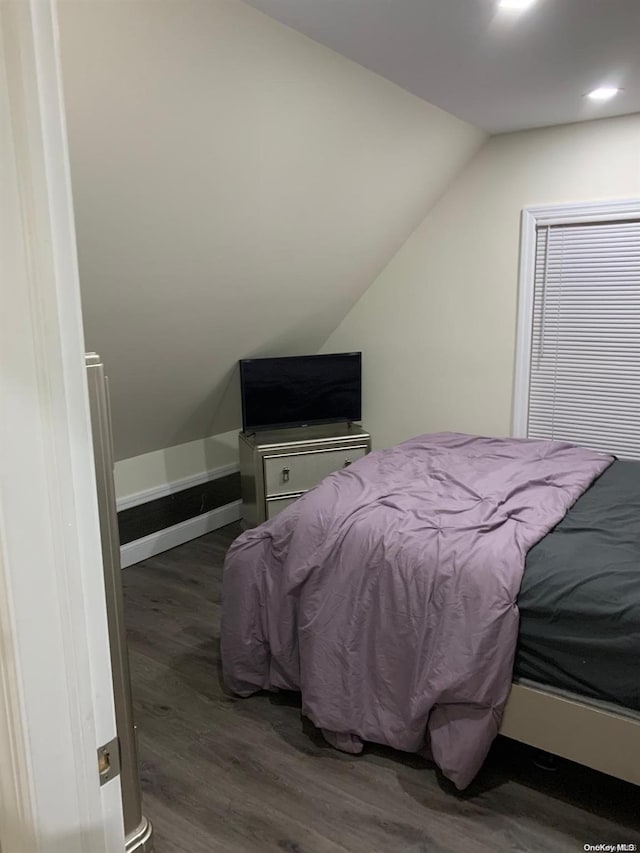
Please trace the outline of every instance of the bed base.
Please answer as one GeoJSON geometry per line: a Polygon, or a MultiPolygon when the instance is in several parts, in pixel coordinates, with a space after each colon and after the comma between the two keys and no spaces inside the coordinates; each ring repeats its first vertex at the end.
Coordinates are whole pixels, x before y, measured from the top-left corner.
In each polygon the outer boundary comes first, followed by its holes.
{"type": "Polygon", "coordinates": [[[564,696],[537,687],[514,683],[505,710],[500,731],[502,735],[557,755],[634,784],[640,785],[640,715],[580,701],[580,697],[564,696]]]}

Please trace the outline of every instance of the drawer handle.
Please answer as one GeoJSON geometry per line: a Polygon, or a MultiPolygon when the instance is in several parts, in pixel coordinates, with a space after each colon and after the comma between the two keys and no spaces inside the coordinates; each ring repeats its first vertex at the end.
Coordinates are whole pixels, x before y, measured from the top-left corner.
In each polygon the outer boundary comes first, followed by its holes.
{"type": "Polygon", "coordinates": [[[287,466],[282,469],[282,481],[285,483],[289,482],[290,476],[290,470],[287,466]]]}
{"type": "Polygon", "coordinates": [[[352,464],[352,460],[350,458],[346,458],[344,462],[343,467],[347,467],[351,465],[352,464]]]}

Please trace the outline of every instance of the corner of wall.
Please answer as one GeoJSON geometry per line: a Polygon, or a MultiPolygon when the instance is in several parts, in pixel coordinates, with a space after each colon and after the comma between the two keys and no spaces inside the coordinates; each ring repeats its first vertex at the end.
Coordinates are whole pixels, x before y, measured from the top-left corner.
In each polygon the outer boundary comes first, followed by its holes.
{"type": "Polygon", "coordinates": [[[349,308],[347,312],[328,335],[318,351],[321,353],[331,351],[342,336],[341,331],[347,326],[353,318],[353,313],[358,311],[361,305],[367,301],[377,283],[384,278],[386,272],[393,263],[424,225],[430,214],[437,206],[442,198],[446,196],[455,184],[463,180],[467,171],[473,167],[477,158],[481,156],[494,136],[483,130],[468,124],[469,129],[475,132],[469,135],[467,149],[456,168],[451,171],[438,194],[432,198],[403,240],[396,247],[373,277],[366,288],[349,308]]]}

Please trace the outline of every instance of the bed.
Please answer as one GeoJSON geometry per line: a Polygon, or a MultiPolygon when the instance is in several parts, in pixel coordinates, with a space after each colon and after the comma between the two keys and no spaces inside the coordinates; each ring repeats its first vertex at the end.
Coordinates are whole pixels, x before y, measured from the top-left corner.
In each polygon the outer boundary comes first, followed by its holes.
{"type": "Polygon", "coordinates": [[[518,600],[520,615],[519,635],[514,670],[514,683],[502,722],[500,733],[640,785],[640,636],[640,461],[614,461],[571,507],[562,521],[529,551],[518,600]]]}
{"type": "Polygon", "coordinates": [[[429,755],[459,789],[469,785],[498,732],[637,783],[640,779],[632,754],[640,749],[636,661],[640,650],[640,580],[637,569],[639,487],[635,465],[564,443],[475,437],[447,433],[422,437],[371,455],[327,479],[272,521],[240,536],[228,553],[223,580],[222,659],[227,685],[241,696],[263,689],[300,689],[304,711],[336,748],[359,753],[365,740],[429,755]],[[622,581],[614,596],[607,579],[614,575],[622,581]],[[600,624],[605,643],[596,643],[600,624]],[[596,610],[584,608],[589,596],[596,610]]]}

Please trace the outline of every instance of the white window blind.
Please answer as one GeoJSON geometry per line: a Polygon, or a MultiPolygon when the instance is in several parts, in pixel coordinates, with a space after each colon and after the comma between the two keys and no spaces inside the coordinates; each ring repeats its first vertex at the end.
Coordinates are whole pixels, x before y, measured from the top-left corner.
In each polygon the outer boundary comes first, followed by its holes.
{"type": "Polygon", "coordinates": [[[640,459],[640,220],[544,226],[537,229],[527,434],[531,437],[563,439],[594,449],[610,452],[622,458],[640,459]]]}

